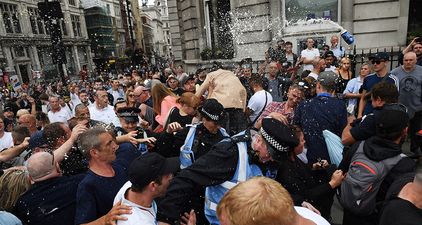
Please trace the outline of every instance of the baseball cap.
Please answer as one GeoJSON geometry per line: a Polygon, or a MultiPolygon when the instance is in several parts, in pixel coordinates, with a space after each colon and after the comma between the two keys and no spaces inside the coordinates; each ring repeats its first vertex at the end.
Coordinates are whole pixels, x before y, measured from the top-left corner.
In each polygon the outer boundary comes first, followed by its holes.
{"type": "Polygon", "coordinates": [[[396,103],[394,104],[389,104],[383,107],[380,111],[375,118],[376,130],[376,134],[386,134],[398,132],[402,131],[406,127],[408,126],[409,121],[409,117],[407,112],[407,108],[401,104],[396,103]]]}
{"type": "Polygon", "coordinates": [[[181,85],[184,85],[187,81],[191,80],[195,80],[195,79],[193,75],[187,75],[189,76],[184,76],[181,80],[181,85]]]}
{"type": "Polygon", "coordinates": [[[317,80],[320,84],[326,88],[333,90],[335,90],[336,86],[339,76],[335,73],[331,71],[324,71],[319,74],[317,80]]]}
{"type": "Polygon", "coordinates": [[[41,130],[42,131],[37,131],[30,137],[28,149],[30,149],[32,150],[37,147],[46,146],[48,144],[46,139],[45,139],[43,135],[43,131],[41,130]]]}
{"type": "Polygon", "coordinates": [[[166,158],[154,152],[151,153],[144,154],[134,160],[133,161],[130,166],[128,175],[129,177],[129,181],[136,187],[140,189],[146,186],[151,182],[155,180],[160,176],[169,174],[177,172],[180,167],[179,157],[166,158]]]}
{"type": "Polygon", "coordinates": [[[389,57],[388,53],[384,52],[378,52],[380,53],[376,53],[370,56],[369,59],[370,60],[383,60],[388,61],[389,59],[389,57]]]}
{"type": "Polygon", "coordinates": [[[327,50],[323,56],[325,58],[330,57],[334,57],[334,53],[330,50],[328,52],[327,50]]]}

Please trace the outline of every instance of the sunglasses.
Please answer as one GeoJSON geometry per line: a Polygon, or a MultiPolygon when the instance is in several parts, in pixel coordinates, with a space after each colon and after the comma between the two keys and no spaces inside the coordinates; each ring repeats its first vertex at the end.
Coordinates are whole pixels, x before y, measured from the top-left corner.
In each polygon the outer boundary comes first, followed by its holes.
{"type": "Polygon", "coordinates": [[[373,64],[380,64],[382,62],[386,62],[383,60],[374,60],[370,62],[373,64]]]}
{"type": "Polygon", "coordinates": [[[128,97],[134,97],[136,95],[130,94],[129,93],[128,97]]]}

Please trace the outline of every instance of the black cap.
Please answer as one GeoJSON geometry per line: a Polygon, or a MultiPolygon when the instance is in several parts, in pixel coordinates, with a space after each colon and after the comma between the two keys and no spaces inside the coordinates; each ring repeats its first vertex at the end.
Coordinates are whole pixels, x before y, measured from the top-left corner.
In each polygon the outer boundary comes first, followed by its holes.
{"type": "Polygon", "coordinates": [[[153,152],[151,153],[147,153],[135,159],[130,165],[129,170],[128,177],[129,175],[129,180],[136,188],[140,189],[146,186],[151,182],[155,180],[160,176],[169,174],[177,172],[180,167],[179,157],[165,158],[157,153],[153,152]]]}
{"type": "Polygon", "coordinates": [[[214,121],[218,121],[222,119],[224,108],[222,104],[220,103],[215,99],[208,99],[206,100],[205,100],[200,110],[199,111],[203,116],[209,119],[214,121]]]}
{"type": "Polygon", "coordinates": [[[269,153],[274,160],[279,161],[282,156],[291,151],[300,143],[294,132],[289,126],[275,119],[271,118],[264,118],[262,121],[262,126],[260,132],[267,144],[269,153]]]}
{"type": "Polygon", "coordinates": [[[141,111],[139,108],[133,107],[126,107],[118,109],[117,114],[117,116],[124,118],[127,122],[138,122],[139,120],[138,116],[141,111]]]}
{"type": "Polygon", "coordinates": [[[382,134],[380,135],[404,131],[402,130],[408,126],[409,121],[409,117],[407,112],[407,108],[401,104],[388,104],[383,107],[381,111],[377,114],[375,118],[376,130],[376,134],[382,134]]]}
{"type": "Polygon", "coordinates": [[[331,57],[335,57],[334,53],[330,50],[329,50],[325,52],[323,56],[324,58],[331,57]]]}
{"type": "Polygon", "coordinates": [[[13,111],[12,107],[10,106],[8,106],[6,105],[3,110],[5,112],[9,111],[13,111]]]}
{"type": "Polygon", "coordinates": [[[182,78],[180,83],[182,84],[180,85],[184,85],[187,81],[191,80],[195,80],[195,77],[192,75],[187,75],[189,76],[185,76],[182,78]]]}
{"type": "Polygon", "coordinates": [[[383,60],[388,61],[389,59],[389,54],[385,52],[378,52],[380,53],[376,53],[370,56],[369,59],[370,60],[383,60]]]}
{"type": "Polygon", "coordinates": [[[43,135],[43,131],[41,130],[42,131],[37,131],[30,137],[29,144],[28,148],[32,150],[37,147],[46,147],[48,143],[47,142],[43,135]]]}

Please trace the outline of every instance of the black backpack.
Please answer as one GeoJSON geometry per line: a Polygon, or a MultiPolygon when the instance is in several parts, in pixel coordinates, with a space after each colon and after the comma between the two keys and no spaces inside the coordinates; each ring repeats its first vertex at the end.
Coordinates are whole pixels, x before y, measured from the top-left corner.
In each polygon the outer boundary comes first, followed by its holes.
{"type": "Polygon", "coordinates": [[[355,154],[353,155],[349,169],[347,174],[341,185],[341,192],[339,200],[343,207],[354,214],[365,216],[363,215],[368,215],[374,212],[376,208],[376,198],[382,182],[392,168],[406,155],[400,154],[396,156],[379,161],[374,161],[368,158],[363,151],[363,148],[365,141],[362,141],[359,146],[355,154]]]}

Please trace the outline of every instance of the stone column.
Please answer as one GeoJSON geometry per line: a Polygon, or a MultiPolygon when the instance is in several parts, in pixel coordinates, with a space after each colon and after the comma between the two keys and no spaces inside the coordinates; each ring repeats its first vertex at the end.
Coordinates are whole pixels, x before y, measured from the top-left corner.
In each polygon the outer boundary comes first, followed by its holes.
{"type": "Polygon", "coordinates": [[[351,33],[353,33],[353,29],[354,11],[354,0],[342,0],[341,3],[341,25],[347,30],[351,33]]]}
{"type": "Polygon", "coordinates": [[[41,71],[41,67],[38,55],[38,51],[36,46],[31,46],[30,49],[31,55],[32,53],[31,58],[32,62],[34,67],[35,67],[34,69],[39,71],[40,69],[41,71]]]}
{"type": "Polygon", "coordinates": [[[79,59],[78,49],[76,45],[74,45],[70,48],[72,48],[72,53],[74,56],[75,63],[76,67],[75,69],[76,69],[75,73],[78,73],[81,69],[81,67],[79,59]]]}
{"type": "Polygon", "coordinates": [[[177,6],[177,0],[168,0],[169,21],[172,41],[172,52],[174,56],[175,60],[180,62],[182,59],[182,51],[181,36],[179,22],[177,6]]]}
{"type": "Polygon", "coordinates": [[[408,0],[400,0],[400,9],[398,21],[397,39],[399,47],[400,46],[406,46],[407,32],[409,17],[409,11],[410,1],[408,0]]]}

